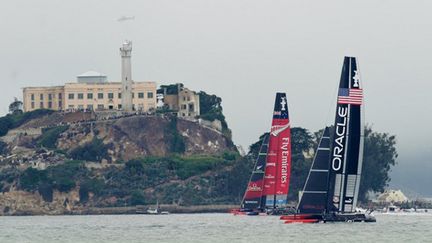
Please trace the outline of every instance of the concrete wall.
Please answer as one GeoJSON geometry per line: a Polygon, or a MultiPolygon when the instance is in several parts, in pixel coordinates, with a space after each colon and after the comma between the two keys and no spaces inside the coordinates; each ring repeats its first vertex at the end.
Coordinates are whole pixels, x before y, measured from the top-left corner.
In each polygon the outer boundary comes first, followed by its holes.
{"type": "MultiPolygon", "coordinates": [[[[106,110],[111,109],[116,110],[121,108],[121,82],[109,82],[107,83],[67,83],[63,86],[45,87],[28,87],[23,89],[24,111],[29,111],[42,108],[46,108],[56,110],[66,110],[87,109],[98,110],[96,109],[106,110]]],[[[148,111],[156,107],[156,82],[134,82],[132,86],[132,91],[134,95],[133,102],[135,110],[148,111]]]]}
{"type": "Polygon", "coordinates": [[[43,108],[47,109],[60,110],[64,109],[64,86],[54,86],[50,87],[29,87],[23,88],[23,108],[25,112],[43,108]]]}

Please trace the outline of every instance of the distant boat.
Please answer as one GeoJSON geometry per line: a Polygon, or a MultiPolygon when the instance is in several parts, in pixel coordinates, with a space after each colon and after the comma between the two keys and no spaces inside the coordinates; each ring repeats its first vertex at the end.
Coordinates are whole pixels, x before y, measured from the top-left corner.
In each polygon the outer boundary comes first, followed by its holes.
{"type": "Polygon", "coordinates": [[[289,117],[288,113],[287,98],[285,93],[277,93],[275,101],[271,130],[269,135],[264,138],[250,179],[242,201],[240,209],[231,211],[236,215],[240,214],[251,215],[262,215],[263,213],[274,214],[280,214],[287,208],[287,199],[289,187],[291,166],[291,141],[289,117]]]}
{"type": "Polygon", "coordinates": [[[362,167],[363,155],[364,133],[363,98],[363,90],[360,81],[360,75],[355,57],[345,57],[342,72],[337,100],[336,113],[333,135],[331,138],[329,127],[325,129],[319,144],[297,207],[297,214],[283,215],[281,219],[289,223],[305,220],[304,223],[325,222],[356,222],[360,221],[365,222],[375,222],[376,220],[372,215],[356,211],[362,167]]]}
{"type": "Polygon", "coordinates": [[[157,202],[156,206],[153,210],[153,208],[148,208],[146,212],[147,212],[147,214],[157,215],[162,214],[169,214],[169,212],[167,211],[161,211],[158,201],[157,202]]]}

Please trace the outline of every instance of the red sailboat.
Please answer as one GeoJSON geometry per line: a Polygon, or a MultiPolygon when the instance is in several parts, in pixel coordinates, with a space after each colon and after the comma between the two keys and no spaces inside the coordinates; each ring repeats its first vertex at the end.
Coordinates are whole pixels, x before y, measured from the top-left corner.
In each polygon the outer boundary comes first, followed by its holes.
{"type": "Polygon", "coordinates": [[[249,182],[241,204],[241,208],[233,211],[234,214],[238,214],[257,215],[261,213],[272,214],[279,214],[285,210],[287,206],[287,199],[289,188],[291,165],[291,140],[289,116],[287,102],[287,98],[285,93],[277,93],[274,107],[272,124],[270,134],[264,138],[249,182]]]}

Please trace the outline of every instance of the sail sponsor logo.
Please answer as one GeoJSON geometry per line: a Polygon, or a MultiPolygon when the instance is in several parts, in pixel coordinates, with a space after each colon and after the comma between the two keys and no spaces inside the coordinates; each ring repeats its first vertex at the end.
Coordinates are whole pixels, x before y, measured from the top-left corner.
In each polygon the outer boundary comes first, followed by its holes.
{"type": "Polygon", "coordinates": [[[262,188],[256,185],[258,184],[254,183],[248,187],[247,190],[248,191],[254,192],[258,192],[262,191],[262,188]]]}
{"type": "Polygon", "coordinates": [[[288,158],[289,154],[288,147],[290,143],[290,141],[289,137],[285,138],[282,138],[282,144],[281,148],[282,152],[281,153],[282,157],[281,168],[281,183],[284,184],[287,182],[288,170],[288,158]]]}
{"type": "Polygon", "coordinates": [[[354,87],[358,88],[359,86],[360,79],[360,75],[358,71],[359,70],[354,70],[355,75],[353,76],[353,80],[354,82],[353,87],[354,87]]]}
{"type": "Polygon", "coordinates": [[[353,202],[353,198],[350,197],[349,199],[348,197],[343,201],[347,204],[352,204],[353,202]]]}
{"type": "Polygon", "coordinates": [[[290,127],[290,123],[285,124],[287,125],[275,125],[271,127],[271,132],[272,130],[271,134],[276,137],[277,136],[282,132],[289,128],[290,127]]]}
{"type": "Polygon", "coordinates": [[[337,123],[336,125],[335,132],[336,132],[335,145],[333,149],[332,169],[335,171],[339,171],[341,169],[342,165],[344,146],[343,142],[346,134],[347,117],[348,109],[345,107],[338,107],[338,111],[337,113],[340,118],[342,118],[342,121],[337,123]]]}
{"type": "Polygon", "coordinates": [[[286,110],[285,105],[287,104],[286,99],[286,97],[281,97],[281,103],[280,101],[281,107],[281,111],[285,111],[286,110]]]}

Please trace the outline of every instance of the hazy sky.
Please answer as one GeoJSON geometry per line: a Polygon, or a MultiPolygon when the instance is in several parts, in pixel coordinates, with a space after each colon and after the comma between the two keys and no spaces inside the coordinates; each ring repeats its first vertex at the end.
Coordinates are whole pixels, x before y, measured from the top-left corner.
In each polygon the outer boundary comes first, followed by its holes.
{"type": "Polygon", "coordinates": [[[287,91],[291,123],[315,131],[333,122],[337,84],[339,80],[344,55],[357,56],[365,90],[366,106],[366,123],[373,124],[374,130],[397,135],[399,152],[404,160],[398,163],[409,166],[410,160],[409,154],[428,154],[429,162],[432,155],[432,102],[430,98],[432,61],[432,1],[371,0],[363,1],[309,1],[215,0],[95,1],[85,0],[63,1],[45,0],[31,1],[15,0],[2,2],[0,10],[0,81],[2,85],[0,100],[0,113],[4,114],[14,96],[21,97],[24,86],[60,85],[67,81],[75,81],[75,76],[89,70],[94,70],[107,74],[110,81],[120,80],[120,65],[119,46],[125,38],[133,41],[132,64],[133,79],[137,81],[155,80],[160,84],[179,82],[192,89],[205,91],[222,97],[224,110],[236,143],[246,147],[257,139],[259,135],[269,129],[275,92],[287,91]],[[135,20],[120,22],[116,20],[123,15],[135,16],[135,20]]]}

